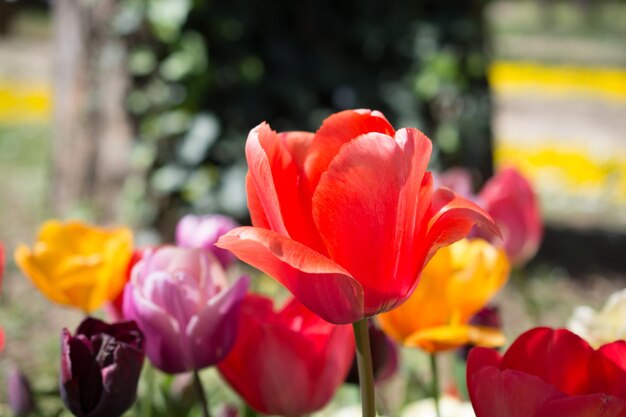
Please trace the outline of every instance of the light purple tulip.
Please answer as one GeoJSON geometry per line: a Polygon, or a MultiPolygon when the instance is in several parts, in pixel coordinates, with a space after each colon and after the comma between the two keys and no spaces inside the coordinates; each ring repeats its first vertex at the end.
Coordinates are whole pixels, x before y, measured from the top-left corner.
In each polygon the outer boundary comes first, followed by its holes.
{"type": "Polygon", "coordinates": [[[220,262],[226,269],[235,259],[234,255],[230,252],[214,245],[220,236],[239,226],[232,218],[223,215],[215,214],[204,216],[186,215],[178,222],[176,230],[176,240],[178,246],[192,248],[201,248],[210,251],[220,262]]]}
{"type": "Polygon", "coordinates": [[[249,285],[249,277],[241,277],[231,287],[227,287],[227,279],[221,264],[208,252],[201,249],[165,246],[156,250],[141,260],[134,268],[125,289],[123,308],[125,317],[136,321],[145,336],[145,352],[154,365],[165,372],[173,374],[201,369],[218,363],[228,354],[235,340],[238,325],[240,305],[249,285]]]}

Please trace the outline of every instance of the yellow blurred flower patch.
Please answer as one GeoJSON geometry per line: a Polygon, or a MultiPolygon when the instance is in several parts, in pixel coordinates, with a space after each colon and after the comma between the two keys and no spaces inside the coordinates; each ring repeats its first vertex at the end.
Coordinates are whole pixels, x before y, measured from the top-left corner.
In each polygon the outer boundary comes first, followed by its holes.
{"type": "Polygon", "coordinates": [[[601,96],[608,99],[626,100],[626,70],[617,68],[583,67],[560,65],[550,65],[527,62],[497,61],[490,67],[488,76],[490,84],[496,93],[521,93],[525,94],[539,92],[543,95],[548,94],[564,94],[569,95],[576,94],[601,96]]]}
{"type": "Polygon", "coordinates": [[[36,82],[3,78],[0,78],[0,123],[5,124],[10,124],[32,122],[45,122],[49,120],[50,116],[52,99],[51,86],[46,83],[38,81],[36,82]]]}
{"type": "Polygon", "coordinates": [[[15,251],[15,260],[22,271],[38,288],[48,298],[54,302],[75,307],[89,313],[99,308],[104,302],[113,300],[121,291],[126,281],[126,271],[132,255],[133,243],[132,232],[126,228],[106,229],[93,226],[77,221],[61,222],[54,219],[44,223],[41,227],[36,241],[32,247],[20,244],[15,251]]]}

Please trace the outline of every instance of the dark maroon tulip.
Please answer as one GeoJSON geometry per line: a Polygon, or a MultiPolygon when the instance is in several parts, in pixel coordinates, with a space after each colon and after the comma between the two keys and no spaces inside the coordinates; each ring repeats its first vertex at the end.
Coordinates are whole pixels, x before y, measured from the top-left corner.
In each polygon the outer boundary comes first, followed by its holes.
{"type": "MultiPolygon", "coordinates": [[[[394,341],[379,328],[371,320],[368,320],[370,344],[372,353],[372,359],[374,378],[376,383],[382,382],[394,375],[398,368],[399,355],[398,348],[394,341]]],[[[349,373],[346,379],[346,383],[359,384],[357,364],[355,358],[349,373]]]]}
{"type": "Polygon", "coordinates": [[[14,416],[19,417],[25,417],[35,411],[36,407],[32,391],[28,380],[24,374],[16,367],[10,367],[7,378],[7,394],[9,406],[14,416]]]}
{"type": "MultiPolygon", "coordinates": [[[[480,326],[502,330],[502,320],[499,307],[496,305],[490,304],[483,308],[470,319],[470,325],[480,326]]],[[[476,345],[470,344],[466,344],[459,349],[457,353],[462,359],[466,361],[470,351],[476,345]]]]}
{"type": "Polygon", "coordinates": [[[63,329],[61,340],[61,372],[60,389],[63,400],[68,409],[77,417],[120,417],[135,401],[138,381],[144,359],[143,346],[143,336],[134,321],[122,322],[111,324],[92,318],[86,318],[79,326],[74,337],[67,329],[63,329]]]}

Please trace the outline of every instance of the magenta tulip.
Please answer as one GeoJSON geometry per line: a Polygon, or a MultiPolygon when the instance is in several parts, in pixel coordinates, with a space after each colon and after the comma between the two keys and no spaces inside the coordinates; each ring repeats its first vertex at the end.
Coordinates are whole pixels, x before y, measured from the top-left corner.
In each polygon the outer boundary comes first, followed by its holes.
{"type": "Polygon", "coordinates": [[[135,320],[146,337],[146,354],[154,365],[165,372],[172,374],[202,369],[220,362],[229,352],[235,340],[238,324],[240,305],[249,285],[249,277],[241,277],[229,288],[222,265],[208,252],[201,249],[189,249],[170,246],[165,246],[144,257],[135,267],[124,294],[124,317],[135,320]]]}
{"type": "Polygon", "coordinates": [[[178,246],[190,248],[201,248],[210,251],[219,261],[226,268],[235,260],[235,256],[229,251],[219,248],[215,244],[220,236],[239,226],[235,220],[225,215],[214,214],[205,216],[186,215],[178,222],[176,230],[176,240],[178,246]]]}
{"type": "Polygon", "coordinates": [[[499,172],[487,182],[479,194],[479,203],[493,218],[500,229],[503,238],[505,249],[509,258],[514,265],[520,266],[527,262],[536,254],[542,239],[543,227],[538,202],[531,185],[526,178],[514,168],[508,168],[499,172]]]}

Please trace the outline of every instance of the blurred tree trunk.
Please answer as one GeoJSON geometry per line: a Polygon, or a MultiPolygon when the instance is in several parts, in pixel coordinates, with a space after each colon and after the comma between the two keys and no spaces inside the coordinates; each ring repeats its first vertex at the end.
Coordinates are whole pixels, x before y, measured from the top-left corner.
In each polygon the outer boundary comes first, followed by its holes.
{"type": "Polygon", "coordinates": [[[15,8],[14,4],[2,0],[0,3],[0,38],[8,35],[15,8]]]}
{"type": "Polygon", "coordinates": [[[56,215],[67,215],[81,207],[92,211],[95,220],[108,222],[118,218],[118,203],[123,182],[128,172],[132,133],[126,111],[125,98],[129,83],[129,75],[127,71],[127,49],[122,39],[112,32],[110,25],[117,10],[118,0],[87,1],[83,0],[57,0],[53,3],[54,29],[54,101],[52,202],[56,215]]]}

